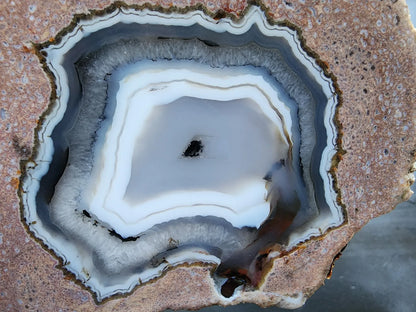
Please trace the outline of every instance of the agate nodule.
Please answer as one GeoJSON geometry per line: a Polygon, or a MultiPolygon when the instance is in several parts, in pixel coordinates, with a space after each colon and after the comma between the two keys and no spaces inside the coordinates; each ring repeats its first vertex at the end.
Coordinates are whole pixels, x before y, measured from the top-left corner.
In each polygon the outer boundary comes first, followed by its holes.
{"type": "Polygon", "coordinates": [[[116,294],[129,292],[137,285],[158,277],[168,268],[184,263],[212,263],[218,268],[212,275],[221,297],[237,296],[241,288],[258,287],[265,273],[264,264],[300,243],[321,235],[344,222],[344,215],[338,199],[331,170],[336,163],[333,159],[337,151],[337,128],[334,121],[338,99],[333,82],[311,56],[303,50],[296,31],[284,26],[268,24],[260,8],[251,7],[239,21],[228,18],[216,19],[200,11],[162,13],[150,9],[117,8],[107,13],[86,16],[54,42],[40,45],[40,55],[54,82],[55,94],[37,132],[36,156],[27,163],[22,188],[23,213],[31,231],[63,260],[64,267],[95,293],[98,301],[116,294]]]}

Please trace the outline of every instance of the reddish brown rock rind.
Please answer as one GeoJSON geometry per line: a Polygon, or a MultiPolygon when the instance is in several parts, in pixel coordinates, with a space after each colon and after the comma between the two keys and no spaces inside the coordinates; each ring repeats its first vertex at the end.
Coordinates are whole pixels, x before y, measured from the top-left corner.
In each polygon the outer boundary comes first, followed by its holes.
{"type": "MultiPolygon", "coordinates": [[[[336,173],[343,201],[348,212],[348,225],[332,231],[322,239],[317,239],[275,261],[261,292],[246,293],[237,302],[249,299],[263,305],[285,304],[277,294],[293,296],[300,292],[307,297],[321,286],[335,256],[358,230],[372,218],[389,211],[408,194],[409,185],[407,176],[415,160],[415,93],[416,67],[414,55],[416,51],[415,34],[411,26],[405,5],[403,1],[372,1],[353,4],[335,1],[331,4],[310,2],[303,4],[293,1],[289,7],[284,1],[265,2],[270,17],[278,21],[286,20],[301,28],[307,46],[317,53],[336,77],[343,96],[343,104],[338,113],[343,129],[342,146],[345,151],[336,173]]],[[[43,42],[53,37],[71,22],[73,14],[87,13],[93,9],[100,10],[110,5],[110,1],[65,2],[52,6],[43,0],[17,2],[3,1],[0,5],[0,53],[2,81],[0,91],[2,102],[0,118],[0,234],[1,249],[0,262],[0,306],[5,312],[24,309],[49,311],[57,309],[87,311],[134,311],[139,307],[143,311],[160,311],[167,308],[180,309],[194,309],[219,302],[210,279],[211,267],[177,268],[167,273],[164,277],[145,287],[138,287],[129,297],[111,300],[97,307],[88,292],[64,276],[55,259],[34,242],[21,223],[15,179],[20,178],[19,161],[28,155],[19,148],[33,146],[33,130],[48,104],[50,93],[50,84],[30,46],[30,42],[43,42]]],[[[234,1],[218,1],[205,4],[209,10],[241,13],[247,6],[246,2],[234,1]]],[[[159,1],[155,5],[184,7],[199,4],[195,1],[159,1]]]]}

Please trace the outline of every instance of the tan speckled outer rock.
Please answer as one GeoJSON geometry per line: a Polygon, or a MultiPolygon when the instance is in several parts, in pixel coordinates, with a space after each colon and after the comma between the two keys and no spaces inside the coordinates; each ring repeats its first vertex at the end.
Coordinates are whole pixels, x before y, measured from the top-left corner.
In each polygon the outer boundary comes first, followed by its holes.
{"type": "MultiPolygon", "coordinates": [[[[235,304],[242,301],[253,301],[264,306],[280,303],[282,297],[275,295],[308,297],[321,286],[330,269],[333,259],[357,231],[372,218],[390,211],[401,201],[409,197],[410,172],[414,159],[415,143],[416,59],[416,34],[411,25],[404,0],[366,1],[285,1],[264,1],[270,17],[278,21],[286,20],[300,27],[307,46],[317,53],[337,79],[343,98],[343,104],[339,111],[339,120],[343,128],[342,145],[345,152],[336,173],[342,198],[348,213],[348,223],[319,239],[313,240],[275,261],[266,280],[259,291],[243,293],[238,301],[220,302],[210,278],[211,267],[180,267],[170,271],[157,281],[135,289],[133,293],[123,298],[116,298],[97,305],[88,291],[73,280],[72,276],[59,268],[59,261],[34,240],[22,224],[17,193],[20,174],[20,161],[30,156],[33,142],[34,132],[38,119],[48,104],[51,87],[31,46],[31,42],[39,43],[50,39],[71,22],[74,13],[87,13],[92,9],[101,9],[109,5],[111,1],[83,1],[1,0],[0,8],[0,207],[0,311],[40,310],[45,311],[69,310],[88,311],[160,311],[166,309],[193,309],[212,304],[235,304]]],[[[239,15],[247,6],[247,2],[235,0],[201,1],[210,11],[224,10],[239,15]]],[[[200,3],[194,0],[152,1],[166,7],[173,5],[183,7],[200,3]]]]}

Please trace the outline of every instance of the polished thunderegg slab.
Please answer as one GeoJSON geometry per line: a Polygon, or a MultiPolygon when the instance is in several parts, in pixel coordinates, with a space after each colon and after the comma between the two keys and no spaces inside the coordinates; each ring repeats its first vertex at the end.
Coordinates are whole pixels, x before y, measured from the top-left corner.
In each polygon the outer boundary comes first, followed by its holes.
{"type": "Polygon", "coordinates": [[[224,277],[257,286],[264,272],[253,267],[267,259],[279,256],[279,250],[289,249],[313,236],[318,236],[343,222],[343,213],[337,202],[331,169],[336,151],[337,130],[334,124],[337,98],[332,82],[310,56],[302,50],[295,31],[267,23],[260,9],[253,8],[240,20],[215,20],[199,11],[184,13],[162,13],[149,10],[117,9],[109,14],[82,20],[57,43],[42,46],[45,62],[56,84],[56,96],[37,133],[38,145],[35,159],[27,163],[22,196],[25,217],[31,231],[64,260],[64,266],[96,293],[98,299],[129,291],[136,285],[161,275],[165,269],[182,263],[209,262],[226,266],[215,280],[224,289],[224,277]],[[243,277],[234,273],[245,268],[243,277]],[[234,262],[235,258],[244,258],[243,263],[234,262]]]}

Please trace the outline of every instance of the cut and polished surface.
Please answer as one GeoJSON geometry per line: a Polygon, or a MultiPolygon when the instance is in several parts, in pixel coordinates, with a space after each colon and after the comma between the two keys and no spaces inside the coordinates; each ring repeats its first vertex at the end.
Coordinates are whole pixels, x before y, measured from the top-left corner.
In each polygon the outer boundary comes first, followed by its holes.
{"type": "Polygon", "coordinates": [[[117,9],[110,13],[81,21],[56,44],[47,43],[42,48],[48,68],[55,80],[57,98],[51,105],[38,132],[37,159],[28,163],[23,188],[24,213],[32,231],[64,260],[65,267],[95,292],[98,300],[120,293],[131,291],[136,285],[161,276],[167,269],[185,263],[205,262],[218,267],[213,280],[223,297],[237,296],[246,287],[259,287],[270,260],[301,243],[343,223],[343,212],[338,202],[331,170],[336,152],[337,129],[334,123],[337,97],[333,83],[311,57],[301,49],[296,32],[286,27],[267,24],[261,10],[253,7],[243,19],[235,22],[224,17],[220,23],[196,10],[184,14],[130,9],[117,9]]]}
{"type": "MultiPolygon", "coordinates": [[[[224,300],[211,282],[212,265],[177,266],[153,282],[137,288],[127,296],[115,297],[100,304],[94,301],[94,295],[75,281],[73,274],[61,268],[66,265],[45,249],[31,233],[38,230],[35,224],[26,232],[19,214],[19,199],[16,194],[23,168],[19,164],[31,157],[34,140],[33,133],[43,119],[41,114],[48,107],[52,86],[41,66],[30,43],[52,40],[60,30],[68,26],[76,14],[88,14],[93,10],[101,10],[113,2],[108,0],[64,1],[52,6],[46,1],[1,1],[0,26],[0,58],[3,65],[0,69],[2,79],[0,113],[0,238],[1,304],[4,311],[61,309],[66,310],[117,311],[161,311],[171,308],[193,310],[212,304],[231,305],[240,302],[254,302],[263,306],[277,305],[287,307],[289,302],[281,299],[284,294],[298,299],[290,301],[292,307],[298,307],[322,285],[333,258],[349,240],[369,219],[388,212],[400,201],[408,197],[408,172],[414,161],[413,152],[416,138],[414,125],[416,65],[415,60],[416,42],[405,1],[293,1],[289,2],[263,1],[268,18],[275,22],[286,21],[302,29],[303,43],[318,54],[330,73],[336,76],[344,101],[338,112],[337,120],[343,125],[340,143],[345,151],[336,172],[337,180],[348,215],[348,223],[315,240],[310,240],[298,250],[276,259],[263,287],[258,292],[247,289],[234,298],[224,300]]],[[[412,310],[413,299],[400,291],[404,285],[398,278],[390,279],[383,274],[377,274],[379,285],[396,289],[387,297],[384,292],[369,293],[353,280],[357,274],[352,274],[345,299],[350,295],[353,302],[365,304],[374,299],[377,308],[402,307],[412,310]],[[367,299],[363,303],[363,292],[367,299]]],[[[204,1],[191,3],[204,6],[218,18],[229,12],[236,18],[245,15],[246,1],[204,1]]],[[[325,282],[326,286],[321,295],[332,295],[337,292],[329,291],[335,284],[325,282]]],[[[173,3],[185,11],[190,2],[180,0],[173,3]]],[[[391,228],[405,229],[399,220],[391,219],[391,228]]],[[[403,236],[407,241],[414,239],[414,232],[405,231],[403,236]]],[[[319,309],[320,295],[312,299],[312,307],[319,309]]],[[[170,5],[162,1],[152,1],[152,5],[170,5]]],[[[389,252],[392,260],[399,260],[398,254],[389,252]]],[[[336,277],[338,266],[343,264],[336,262],[334,273],[336,277]]],[[[362,277],[372,273],[361,270],[362,277]]],[[[334,296],[328,299],[336,307],[334,296]]],[[[388,239],[384,244],[387,249],[391,245],[388,239]]],[[[393,241],[394,233],[386,229],[393,241]]],[[[347,256],[345,264],[353,259],[347,256]]],[[[411,295],[412,286],[406,289],[411,295]]],[[[375,283],[370,277],[366,282],[375,283]]],[[[345,278],[339,281],[345,285],[345,278]]]]}
{"type": "Polygon", "coordinates": [[[278,94],[263,78],[261,74],[256,75],[244,74],[244,70],[214,69],[180,61],[173,69],[171,64],[162,61],[157,64],[138,65],[137,72],[122,78],[117,94],[113,121],[107,132],[95,165],[95,176],[85,194],[88,210],[100,220],[106,223],[122,236],[136,236],[154,225],[178,218],[201,215],[221,217],[237,227],[250,226],[259,227],[267,217],[270,211],[264,179],[265,174],[270,171],[276,161],[287,158],[290,144],[285,138],[283,121],[275,112],[276,108],[289,118],[289,108],[273,99],[278,99],[278,94]],[[199,142],[198,150],[188,157],[186,151],[192,146],[192,142],[199,142]]]}

